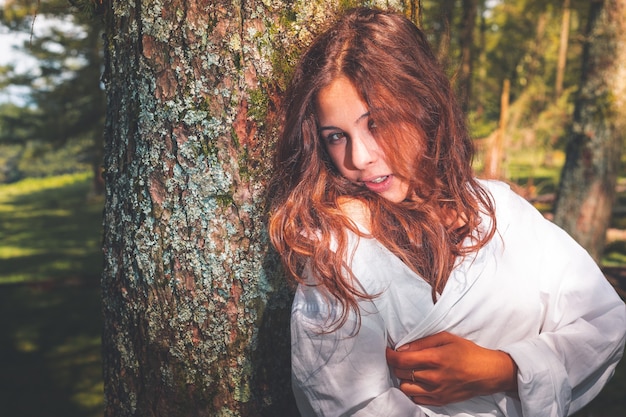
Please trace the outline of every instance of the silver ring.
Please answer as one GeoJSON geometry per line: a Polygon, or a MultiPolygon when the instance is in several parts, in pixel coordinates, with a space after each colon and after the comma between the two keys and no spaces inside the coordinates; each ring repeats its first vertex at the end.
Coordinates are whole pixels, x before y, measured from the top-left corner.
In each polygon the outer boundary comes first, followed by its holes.
{"type": "Polygon", "coordinates": [[[415,370],[413,368],[411,371],[411,379],[414,384],[415,382],[415,378],[414,374],[415,370]]]}

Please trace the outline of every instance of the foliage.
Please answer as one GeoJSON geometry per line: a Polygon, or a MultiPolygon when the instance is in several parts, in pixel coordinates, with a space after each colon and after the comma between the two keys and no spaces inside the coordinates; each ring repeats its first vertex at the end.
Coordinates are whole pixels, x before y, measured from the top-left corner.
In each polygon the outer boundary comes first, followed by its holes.
{"type": "MultiPolygon", "coordinates": [[[[0,85],[26,86],[30,92],[26,102],[21,107],[5,105],[0,108],[0,143],[21,143],[27,149],[36,149],[40,152],[57,152],[60,147],[67,147],[66,154],[80,142],[82,147],[80,154],[75,157],[79,166],[87,161],[96,168],[101,164],[102,144],[102,134],[104,119],[104,95],[99,82],[102,64],[101,23],[90,14],[79,12],[78,6],[90,8],[89,4],[78,2],[72,4],[59,0],[38,1],[17,0],[6,3],[0,21],[15,31],[30,33],[30,38],[23,46],[23,50],[36,59],[38,65],[27,72],[22,72],[11,66],[0,73],[0,85]]],[[[37,169],[35,175],[60,173],[57,167],[37,169]]],[[[21,170],[17,177],[33,175],[29,170],[21,170]]],[[[22,166],[29,163],[28,159],[23,159],[22,166]]],[[[7,177],[13,181],[15,175],[7,177]]]]}
{"type": "Polygon", "coordinates": [[[12,183],[24,178],[33,178],[83,172],[91,169],[91,155],[93,143],[85,139],[71,139],[65,145],[60,147],[46,141],[28,141],[24,143],[6,144],[0,144],[0,183],[12,183]]]}

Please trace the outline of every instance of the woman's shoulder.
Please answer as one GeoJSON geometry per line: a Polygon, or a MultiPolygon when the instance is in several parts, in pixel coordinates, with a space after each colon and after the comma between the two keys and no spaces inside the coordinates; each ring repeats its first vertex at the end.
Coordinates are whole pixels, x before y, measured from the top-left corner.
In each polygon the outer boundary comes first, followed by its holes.
{"type": "Polygon", "coordinates": [[[546,221],[542,214],[527,200],[519,194],[508,184],[504,182],[496,180],[488,180],[480,179],[478,182],[490,197],[494,206],[498,228],[501,233],[512,224],[524,224],[528,226],[537,222],[542,222],[546,221]]]}
{"type": "Polygon", "coordinates": [[[499,180],[483,179],[478,179],[478,182],[483,189],[488,193],[494,203],[495,204],[507,209],[524,209],[533,208],[532,204],[521,195],[514,190],[509,184],[499,180]]]}

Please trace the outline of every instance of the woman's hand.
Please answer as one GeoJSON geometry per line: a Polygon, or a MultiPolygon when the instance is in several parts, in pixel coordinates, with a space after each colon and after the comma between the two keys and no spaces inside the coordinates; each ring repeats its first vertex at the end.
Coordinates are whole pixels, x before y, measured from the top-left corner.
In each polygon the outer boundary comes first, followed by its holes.
{"type": "Polygon", "coordinates": [[[395,376],[401,380],[400,389],[416,403],[424,405],[443,405],[468,399],[476,396],[502,392],[510,392],[517,391],[517,366],[510,356],[502,351],[486,349],[468,340],[446,332],[443,332],[414,341],[395,350],[387,348],[387,360],[395,376]]]}

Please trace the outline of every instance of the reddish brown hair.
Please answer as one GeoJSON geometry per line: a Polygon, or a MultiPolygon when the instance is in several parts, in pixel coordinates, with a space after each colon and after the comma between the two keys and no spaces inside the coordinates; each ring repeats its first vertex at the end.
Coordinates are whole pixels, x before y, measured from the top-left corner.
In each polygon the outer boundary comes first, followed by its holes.
{"type": "Polygon", "coordinates": [[[432,285],[433,293],[441,292],[458,258],[478,250],[488,242],[495,230],[495,216],[491,200],[474,178],[472,170],[473,145],[447,77],[432,52],[422,32],[403,16],[374,9],[359,8],[348,11],[319,36],[302,56],[284,100],[282,129],[275,155],[274,176],[270,185],[270,237],[290,275],[298,282],[304,283],[303,271],[307,263],[317,284],[340,301],[344,308],[340,323],[345,320],[350,309],[357,311],[357,299],[373,297],[362,292],[346,267],[347,253],[347,229],[360,234],[340,209],[339,200],[343,196],[359,199],[368,207],[372,217],[371,234],[432,285]],[[377,126],[373,132],[395,174],[410,184],[410,197],[401,203],[393,203],[344,179],[334,167],[320,138],[315,110],[315,101],[319,91],[341,76],[348,78],[360,94],[377,126]],[[490,228],[480,230],[481,212],[491,217],[490,228]]]}

